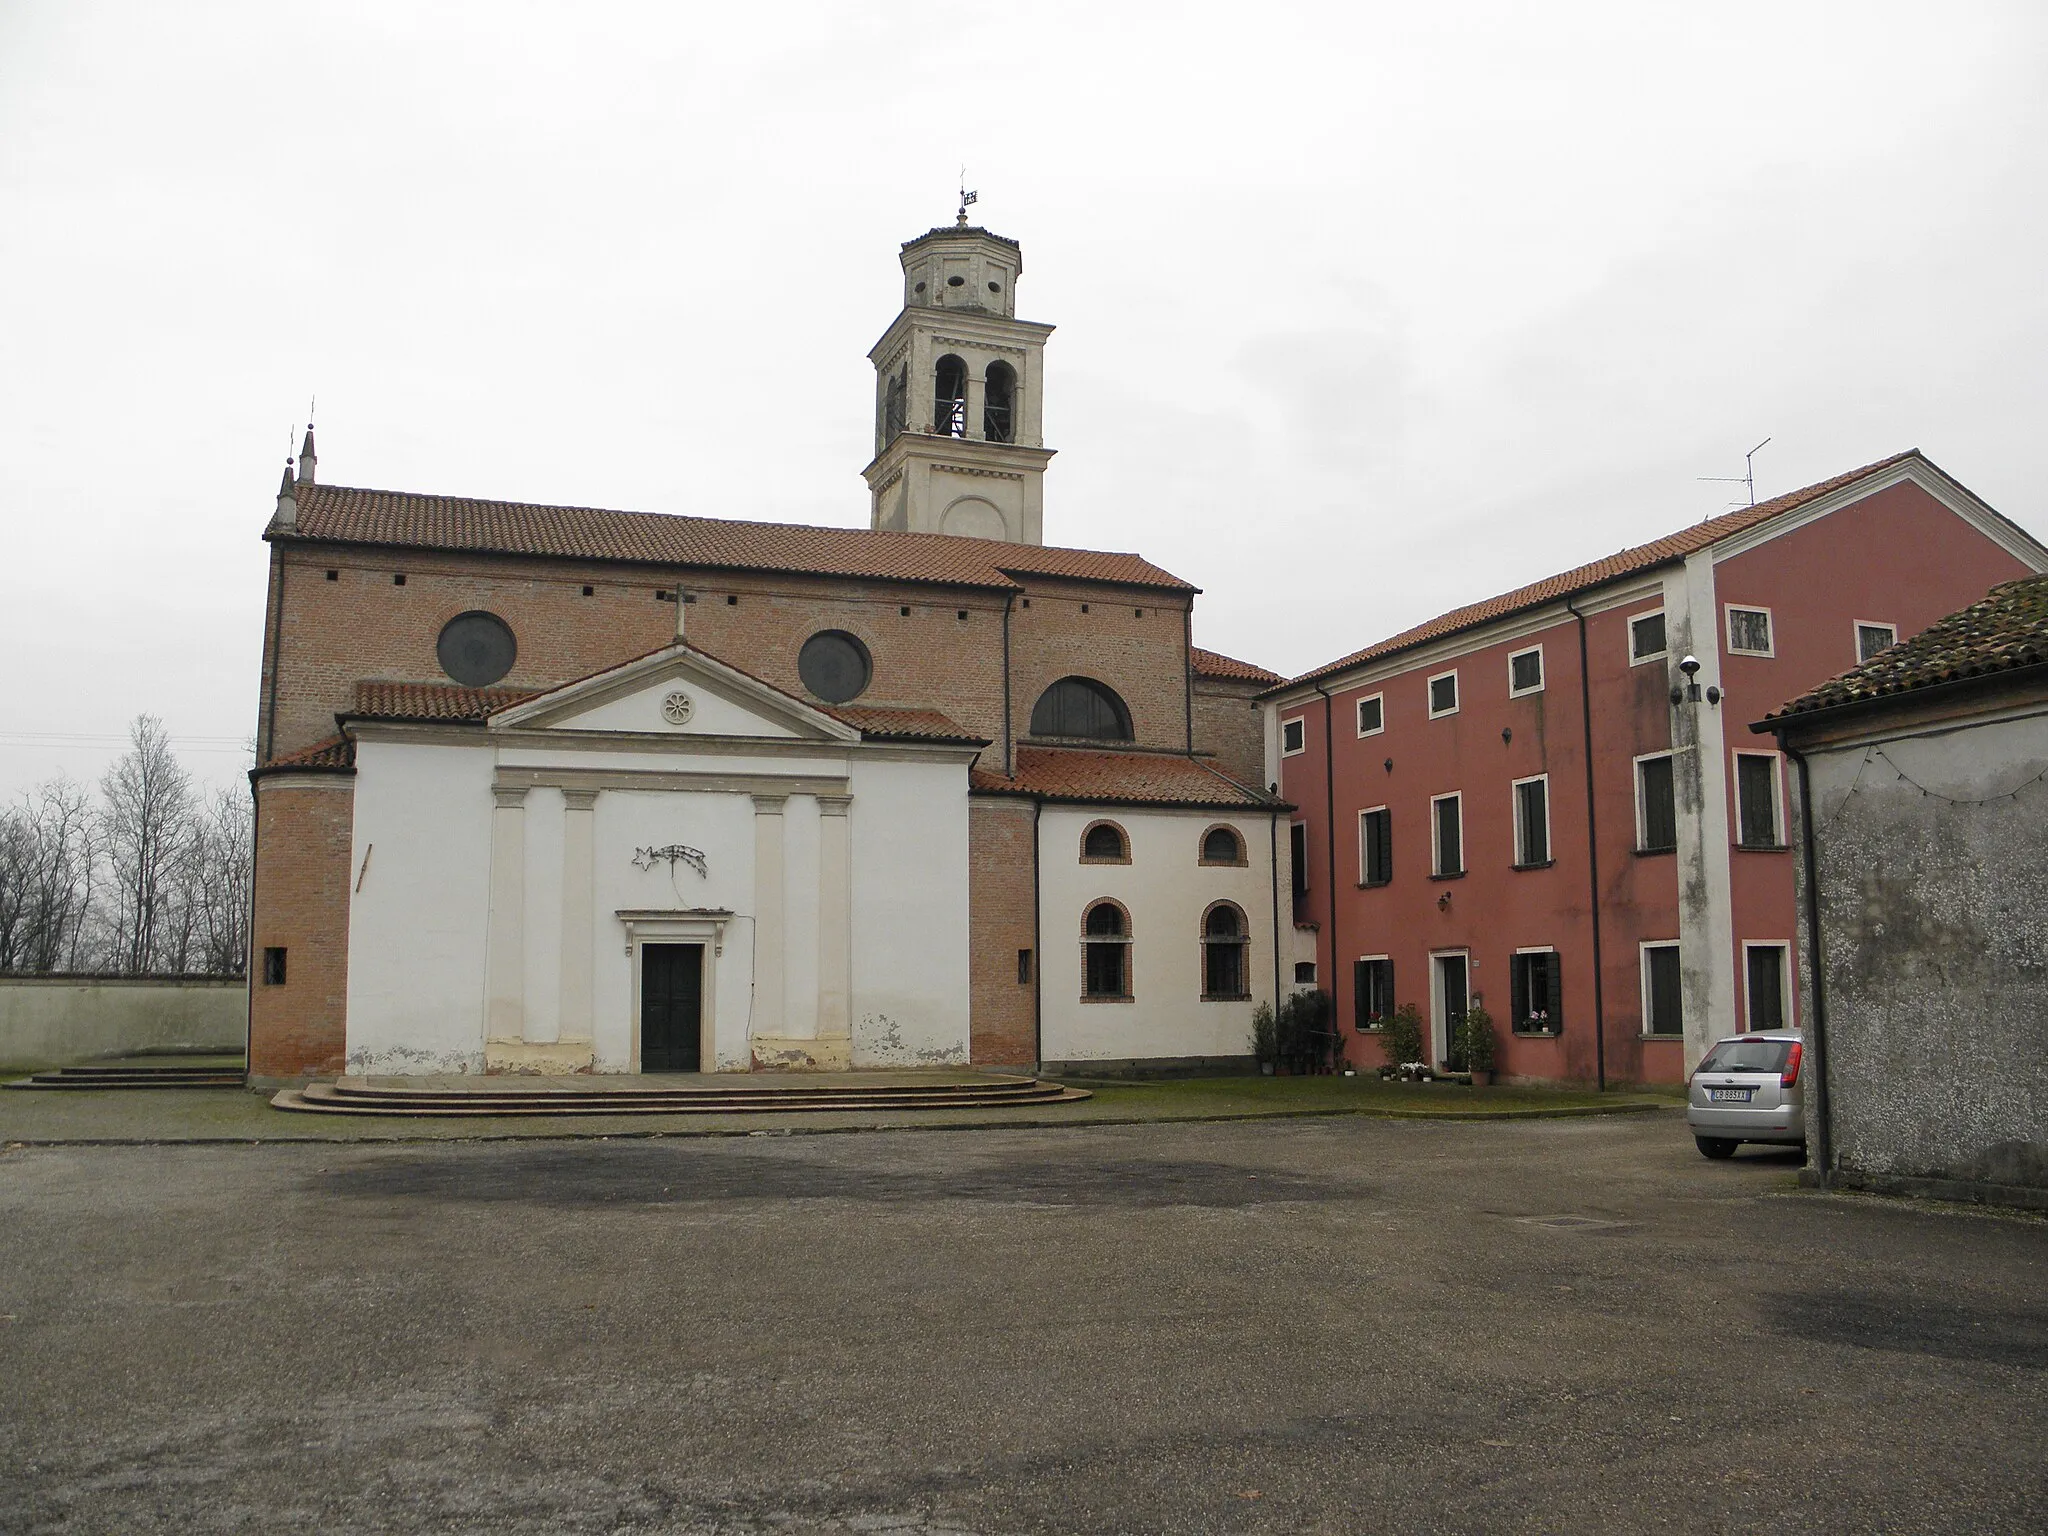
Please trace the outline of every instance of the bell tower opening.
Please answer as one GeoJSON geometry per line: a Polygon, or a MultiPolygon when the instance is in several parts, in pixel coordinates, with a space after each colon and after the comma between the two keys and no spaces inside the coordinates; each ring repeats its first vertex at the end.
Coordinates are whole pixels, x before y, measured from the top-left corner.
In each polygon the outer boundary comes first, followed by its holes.
{"type": "Polygon", "coordinates": [[[868,355],[877,372],[875,457],[863,472],[872,497],[871,522],[876,529],[954,534],[1036,544],[1042,542],[1043,471],[1054,453],[1041,442],[1043,350],[1052,326],[1015,317],[1015,287],[1023,267],[1018,243],[962,221],[934,229],[902,246],[903,309],[868,355]]]}

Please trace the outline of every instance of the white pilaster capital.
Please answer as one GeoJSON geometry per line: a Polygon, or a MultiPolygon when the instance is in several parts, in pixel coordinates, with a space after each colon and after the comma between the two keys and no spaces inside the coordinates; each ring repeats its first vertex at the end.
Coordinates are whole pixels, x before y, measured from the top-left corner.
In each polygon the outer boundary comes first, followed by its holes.
{"type": "Polygon", "coordinates": [[[564,788],[562,794],[564,799],[565,809],[573,811],[591,811],[600,791],[595,789],[572,789],[564,788]]]}
{"type": "Polygon", "coordinates": [[[852,795],[818,795],[816,800],[821,816],[829,816],[844,817],[848,815],[852,795]]]}
{"type": "Polygon", "coordinates": [[[522,809],[528,792],[527,787],[506,787],[494,786],[492,791],[495,806],[499,808],[522,809]]]}
{"type": "Polygon", "coordinates": [[[781,817],[783,813],[788,796],[784,794],[755,794],[751,796],[757,817],[770,816],[781,817]]]}

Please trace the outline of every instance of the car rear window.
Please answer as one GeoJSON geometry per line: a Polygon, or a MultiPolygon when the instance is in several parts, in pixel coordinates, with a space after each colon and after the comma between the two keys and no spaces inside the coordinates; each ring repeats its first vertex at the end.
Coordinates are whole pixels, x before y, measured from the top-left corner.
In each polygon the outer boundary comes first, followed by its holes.
{"type": "Polygon", "coordinates": [[[1737,1039],[1722,1040],[1701,1062],[1698,1071],[1705,1072],[1765,1073],[1774,1074],[1784,1071],[1792,1042],[1781,1039],[1737,1039]]]}

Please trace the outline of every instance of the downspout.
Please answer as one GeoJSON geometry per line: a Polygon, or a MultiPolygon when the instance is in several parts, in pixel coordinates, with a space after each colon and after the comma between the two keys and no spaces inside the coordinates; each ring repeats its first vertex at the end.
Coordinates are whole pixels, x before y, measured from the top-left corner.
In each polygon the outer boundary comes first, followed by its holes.
{"type": "Polygon", "coordinates": [[[1043,802],[1040,797],[1033,796],[1033,836],[1032,859],[1033,887],[1033,969],[1032,996],[1034,1016],[1034,1072],[1043,1068],[1042,1022],[1043,967],[1040,883],[1040,845],[1039,824],[1043,802]]]}
{"type": "Polygon", "coordinates": [[[1335,847],[1333,740],[1333,698],[1319,683],[1312,685],[1325,701],[1325,748],[1326,838],[1329,875],[1329,933],[1331,956],[1331,971],[1327,989],[1331,999],[1333,1024],[1339,1015],[1336,1009],[1338,978],[1341,967],[1338,946],[1338,891],[1335,847]]]}
{"type": "Polygon", "coordinates": [[[1281,899],[1278,880],[1277,841],[1278,812],[1269,816],[1269,872],[1272,892],[1273,940],[1273,1006],[1277,1011],[1282,997],[1282,966],[1280,932],[1281,899]]]}
{"type": "Polygon", "coordinates": [[[1184,713],[1186,724],[1187,753],[1192,756],[1194,752],[1192,713],[1192,680],[1193,676],[1192,643],[1192,597],[1183,610],[1184,630],[1184,713]]]}
{"type": "Polygon", "coordinates": [[[1604,969],[1602,945],[1600,880],[1599,875],[1588,638],[1585,617],[1567,597],[1564,605],[1577,621],[1585,769],[1589,879],[1593,963],[1597,1089],[1604,1092],[1606,1084],[1604,1053],[1604,969]]]}
{"type": "Polygon", "coordinates": [[[1017,594],[1014,588],[1006,597],[1002,628],[1003,770],[1006,777],[1014,773],[1012,747],[1011,650],[1011,619],[1017,594]]]}
{"type": "Polygon", "coordinates": [[[1826,1059],[1826,1001],[1818,891],[1819,876],[1810,779],[1807,758],[1788,744],[1786,732],[1781,727],[1776,733],[1779,747],[1796,764],[1800,796],[1803,856],[1805,864],[1805,918],[1808,940],[1807,970],[1812,991],[1812,1016],[1806,1026],[1812,1056],[1815,1111],[1812,1139],[1814,1161],[1821,1188],[1828,1188],[1831,1174],[1831,1118],[1826,1059]]]}

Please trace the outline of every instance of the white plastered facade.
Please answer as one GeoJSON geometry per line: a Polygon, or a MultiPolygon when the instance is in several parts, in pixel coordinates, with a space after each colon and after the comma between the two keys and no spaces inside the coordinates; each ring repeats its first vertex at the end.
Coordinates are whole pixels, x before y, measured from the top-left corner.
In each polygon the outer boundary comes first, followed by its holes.
{"type": "Polygon", "coordinates": [[[641,1062],[639,982],[646,944],[702,944],[702,1070],[960,1065],[969,1059],[967,776],[972,746],[866,742],[855,729],[679,644],[499,713],[483,729],[358,723],[347,1008],[347,1070],[359,1074],[639,1071],[641,1062]]]}
{"type": "Polygon", "coordinates": [[[1046,805],[1039,819],[1042,1057],[1056,1063],[1248,1057],[1252,1050],[1252,1015],[1259,1002],[1274,1003],[1274,839],[1270,812],[1046,805]],[[1083,922],[1088,908],[1107,898],[1129,913],[1128,1001],[1084,1000],[1083,922]],[[1203,920],[1210,907],[1227,900],[1242,912],[1248,940],[1244,965],[1248,996],[1231,999],[1204,998],[1203,920]],[[1129,862],[1084,862],[1081,852],[1085,831],[1101,821],[1114,822],[1126,835],[1129,862]],[[1233,828],[1247,857],[1240,866],[1201,863],[1203,836],[1218,825],[1233,828]]]}

